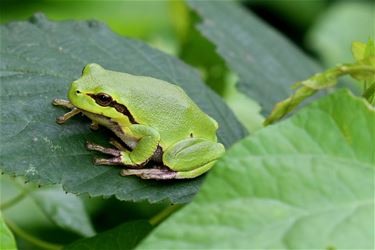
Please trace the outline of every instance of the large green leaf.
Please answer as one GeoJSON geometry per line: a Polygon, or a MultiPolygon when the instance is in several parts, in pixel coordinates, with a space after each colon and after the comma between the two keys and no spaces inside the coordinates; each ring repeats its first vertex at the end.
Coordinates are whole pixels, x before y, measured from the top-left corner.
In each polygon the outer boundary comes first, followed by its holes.
{"type": "Polygon", "coordinates": [[[319,71],[319,67],[312,60],[289,41],[271,27],[260,20],[253,14],[232,1],[196,1],[192,0],[188,2],[191,7],[195,9],[202,18],[204,22],[199,26],[199,30],[213,43],[217,46],[217,51],[225,60],[228,65],[240,78],[239,89],[252,98],[260,103],[264,112],[268,113],[272,108],[275,103],[287,97],[291,94],[290,85],[295,82],[306,78],[315,72],[319,71]]]}
{"type": "Polygon", "coordinates": [[[16,244],[14,237],[12,233],[7,226],[3,220],[1,213],[0,214],[0,249],[7,250],[13,250],[17,249],[16,244]]]}
{"type": "Polygon", "coordinates": [[[346,90],[341,90],[305,108],[288,120],[268,127],[236,144],[218,163],[216,167],[208,177],[196,199],[162,224],[140,245],[140,249],[219,249],[266,249],[374,249],[374,212],[375,136],[375,109],[362,99],[353,96],[346,90]]]}
{"type": "Polygon", "coordinates": [[[69,250],[80,250],[84,249],[97,250],[113,250],[132,249],[150,232],[152,228],[150,224],[146,221],[139,221],[127,222],[115,228],[100,234],[94,237],[80,240],[64,248],[64,249],[69,250]]]}
{"type": "Polygon", "coordinates": [[[183,181],[166,182],[148,181],[133,177],[121,178],[118,169],[92,165],[91,160],[94,155],[83,147],[85,140],[103,143],[110,135],[103,133],[104,129],[98,132],[93,132],[88,129],[88,120],[78,117],[61,126],[55,123],[55,118],[67,111],[51,106],[52,98],[64,98],[71,82],[80,76],[82,68],[88,63],[96,62],[109,69],[140,75],[150,76],[180,85],[199,106],[218,121],[220,128],[218,134],[219,140],[227,146],[244,136],[244,130],[220,98],[205,86],[195,71],[177,59],[149,47],[141,42],[119,37],[103,25],[95,21],[81,22],[50,22],[42,15],[36,15],[27,22],[15,22],[1,26],[1,61],[0,65],[1,89],[1,119],[0,123],[1,151],[1,169],[6,172],[24,176],[29,180],[40,183],[62,183],[67,191],[75,193],[88,193],[93,196],[109,196],[113,195],[122,200],[142,200],[147,199],[153,202],[166,199],[176,202],[186,202],[198,191],[202,178],[183,181]]]}

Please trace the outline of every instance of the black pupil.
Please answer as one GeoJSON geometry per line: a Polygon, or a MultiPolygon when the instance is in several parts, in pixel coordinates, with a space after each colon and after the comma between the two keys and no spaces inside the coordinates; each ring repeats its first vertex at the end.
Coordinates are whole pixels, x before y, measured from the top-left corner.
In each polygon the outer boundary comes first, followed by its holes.
{"type": "Polygon", "coordinates": [[[106,102],[110,100],[110,97],[106,95],[99,95],[99,99],[103,102],[106,102]]]}
{"type": "Polygon", "coordinates": [[[97,94],[95,98],[97,103],[103,106],[106,106],[110,104],[112,100],[112,99],[109,95],[105,94],[97,94]]]}

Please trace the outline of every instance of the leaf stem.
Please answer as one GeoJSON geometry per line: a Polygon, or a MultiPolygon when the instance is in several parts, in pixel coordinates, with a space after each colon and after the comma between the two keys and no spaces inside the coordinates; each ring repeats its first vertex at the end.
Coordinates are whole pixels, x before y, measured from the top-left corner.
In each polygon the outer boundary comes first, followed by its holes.
{"type": "Polygon", "coordinates": [[[150,219],[149,222],[152,226],[156,226],[168,217],[174,212],[183,206],[184,205],[178,204],[174,204],[172,205],[167,207],[150,219]]]}
{"type": "MultiPolygon", "coordinates": [[[[316,93],[320,90],[332,87],[336,85],[339,77],[346,75],[348,75],[357,80],[365,80],[371,79],[375,73],[375,68],[371,65],[363,65],[354,63],[356,64],[345,64],[336,66],[321,73],[318,73],[305,80],[296,83],[292,85],[292,88],[298,88],[290,97],[277,103],[271,112],[271,113],[265,120],[263,124],[266,126],[271,124],[279,120],[292,111],[303,101],[316,93]]],[[[375,83],[367,88],[365,87],[365,91],[362,96],[367,99],[371,104],[375,90],[375,83]]]]}
{"type": "Polygon", "coordinates": [[[16,204],[20,201],[26,196],[28,192],[22,191],[22,192],[8,201],[4,203],[0,204],[0,210],[5,210],[11,207],[16,204]]]}
{"type": "MultiPolygon", "coordinates": [[[[366,88],[365,89],[363,94],[361,95],[365,98],[371,103],[371,99],[375,92],[375,81],[371,83],[368,83],[368,87],[366,88]]],[[[367,83],[367,81],[364,82],[367,83]]]]}
{"type": "Polygon", "coordinates": [[[49,250],[58,250],[62,249],[63,246],[61,245],[55,244],[41,240],[30,234],[16,225],[13,221],[4,218],[5,223],[8,225],[11,230],[21,238],[41,248],[49,250]]]}

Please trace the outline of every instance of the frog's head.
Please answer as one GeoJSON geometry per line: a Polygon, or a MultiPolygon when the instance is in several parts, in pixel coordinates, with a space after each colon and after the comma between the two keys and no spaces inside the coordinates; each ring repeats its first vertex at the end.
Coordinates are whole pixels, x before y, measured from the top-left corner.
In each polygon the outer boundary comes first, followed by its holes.
{"type": "Polygon", "coordinates": [[[119,117],[123,117],[119,111],[122,107],[116,101],[116,93],[108,83],[111,78],[112,71],[109,71],[97,64],[87,64],[82,71],[82,76],[71,84],[70,89],[68,93],[68,97],[71,103],[78,108],[84,111],[114,119],[118,119],[119,117]]]}

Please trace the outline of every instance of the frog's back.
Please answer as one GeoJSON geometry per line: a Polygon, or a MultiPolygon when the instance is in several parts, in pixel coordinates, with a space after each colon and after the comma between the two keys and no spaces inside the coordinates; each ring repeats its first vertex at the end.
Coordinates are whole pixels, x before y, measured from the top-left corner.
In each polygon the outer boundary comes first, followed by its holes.
{"type": "Polygon", "coordinates": [[[159,131],[163,140],[168,144],[175,140],[179,140],[182,138],[192,137],[203,138],[216,141],[216,137],[217,123],[200,109],[181,88],[177,86],[164,81],[153,78],[141,76],[136,76],[124,73],[120,73],[117,79],[113,82],[108,84],[115,84],[120,87],[117,98],[128,108],[136,122],[146,125],[151,126],[159,131]]]}

